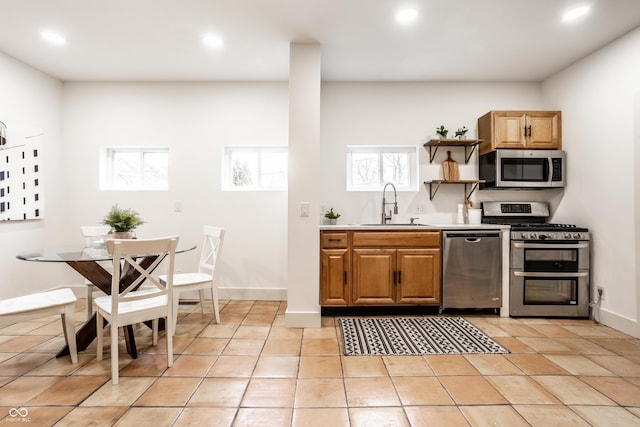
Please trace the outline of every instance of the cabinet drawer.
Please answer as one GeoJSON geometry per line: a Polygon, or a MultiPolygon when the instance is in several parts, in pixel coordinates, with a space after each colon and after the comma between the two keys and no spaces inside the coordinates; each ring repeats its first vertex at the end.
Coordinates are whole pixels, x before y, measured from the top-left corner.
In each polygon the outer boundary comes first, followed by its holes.
{"type": "Polygon", "coordinates": [[[346,248],[348,244],[347,232],[321,232],[321,248],[346,248]]]}
{"type": "Polygon", "coordinates": [[[407,247],[440,247],[441,236],[439,231],[411,231],[407,232],[399,231],[377,231],[363,232],[353,232],[353,247],[392,247],[396,248],[407,247]]]}

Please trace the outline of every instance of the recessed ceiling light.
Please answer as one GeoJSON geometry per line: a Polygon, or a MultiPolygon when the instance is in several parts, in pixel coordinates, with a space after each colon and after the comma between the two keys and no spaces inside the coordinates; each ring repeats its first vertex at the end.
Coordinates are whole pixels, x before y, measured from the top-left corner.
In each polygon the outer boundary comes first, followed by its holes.
{"type": "Polygon", "coordinates": [[[396,21],[401,24],[408,24],[413,22],[417,20],[418,14],[417,9],[413,8],[406,8],[398,11],[395,16],[396,21]]]}
{"type": "Polygon", "coordinates": [[[562,17],[563,21],[572,21],[577,19],[583,16],[589,12],[591,7],[588,5],[584,5],[579,7],[578,7],[568,10],[562,17]]]}
{"type": "Polygon", "coordinates": [[[218,49],[222,47],[223,45],[223,41],[220,37],[213,35],[208,35],[204,37],[203,36],[202,42],[205,46],[218,49]]]}
{"type": "Polygon", "coordinates": [[[62,36],[59,34],[53,32],[47,31],[42,31],[41,34],[42,38],[49,42],[53,44],[59,45],[63,45],[66,44],[66,39],[62,36]]]}

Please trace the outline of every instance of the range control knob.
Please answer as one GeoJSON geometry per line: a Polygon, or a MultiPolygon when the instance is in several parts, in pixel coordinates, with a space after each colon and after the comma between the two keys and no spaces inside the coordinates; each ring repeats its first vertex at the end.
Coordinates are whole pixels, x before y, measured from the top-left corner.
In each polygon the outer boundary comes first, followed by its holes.
{"type": "Polygon", "coordinates": [[[538,233],[531,233],[531,235],[530,235],[532,239],[538,239],[538,233]]]}
{"type": "Polygon", "coordinates": [[[524,239],[528,239],[529,237],[528,233],[521,233],[521,238],[524,239]]]}
{"type": "Polygon", "coordinates": [[[556,237],[555,233],[548,233],[547,236],[547,238],[551,240],[555,240],[556,238],[556,237]]]}
{"type": "Polygon", "coordinates": [[[570,239],[572,238],[572,234],[570,233],[564,233],[564,238],[566,239],[570,239]]]}
{"type": "Polygon", "coordinates": [[[574,239],[581,239],[581,234],[579,233],[574,233],[573,236],[574,239]]]}

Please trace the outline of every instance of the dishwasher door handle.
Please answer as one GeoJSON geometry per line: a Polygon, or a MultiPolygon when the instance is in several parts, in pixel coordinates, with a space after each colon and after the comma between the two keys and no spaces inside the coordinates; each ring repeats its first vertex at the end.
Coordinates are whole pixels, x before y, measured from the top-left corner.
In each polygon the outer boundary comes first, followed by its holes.
{"type": "Polygon", "coordinates": [[[465,237],[465,242],[470,243],[477,243],[481,241],[482,239],[479,237],[467,237],[466,239],[465,237]]]}

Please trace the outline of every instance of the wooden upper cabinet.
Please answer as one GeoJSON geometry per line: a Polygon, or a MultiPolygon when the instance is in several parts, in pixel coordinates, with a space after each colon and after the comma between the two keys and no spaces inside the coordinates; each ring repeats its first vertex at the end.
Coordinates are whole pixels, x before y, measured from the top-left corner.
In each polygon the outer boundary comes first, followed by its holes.
{"type": "Polygon", "coordinates": [[[497,149],[562,149],[561,124],[561,111],[491,111],[478,119],[478,137],[485,141],[480,144],[479,155],[497,149]]]}

